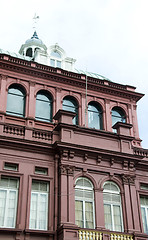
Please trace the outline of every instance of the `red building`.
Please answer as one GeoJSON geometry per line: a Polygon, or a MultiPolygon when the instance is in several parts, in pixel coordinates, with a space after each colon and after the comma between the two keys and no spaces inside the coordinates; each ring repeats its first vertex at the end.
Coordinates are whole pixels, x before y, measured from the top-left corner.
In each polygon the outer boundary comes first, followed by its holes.
{"type": "Polygon", "coordinates": [[[143,95],[135,91],[135,87],[115,83],[97,74],[79,71],[74,69],[75,60],[66,56],[65,51],[56,44],[47,49],[35,32],[32,38],[26,41],[22,46],[19,54],[14,54],[0,50],[0,189],[0,239],[7,240],[98,240],[146,240],[148,232],[148,150],[142,148],[139,136],[136,111],[136,104],[143,95]]]}

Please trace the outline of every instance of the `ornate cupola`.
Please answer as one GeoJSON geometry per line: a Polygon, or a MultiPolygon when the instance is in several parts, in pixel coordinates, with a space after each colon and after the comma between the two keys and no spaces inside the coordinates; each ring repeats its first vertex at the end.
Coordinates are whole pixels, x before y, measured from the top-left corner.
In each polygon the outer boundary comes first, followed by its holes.
{"type": "Polygon", "coordinates": [[[34,31],[34,33],[32,37],[30,39],[26,40],[25,44],[22,45],[19,51],[20,54],[25,56],[32,57],[30,58],[34,59],[36,51],[39,50],[40,50],[45,53],[47,52],[47,48],[46,46],[38,36],[36,31],[34,31]]]}

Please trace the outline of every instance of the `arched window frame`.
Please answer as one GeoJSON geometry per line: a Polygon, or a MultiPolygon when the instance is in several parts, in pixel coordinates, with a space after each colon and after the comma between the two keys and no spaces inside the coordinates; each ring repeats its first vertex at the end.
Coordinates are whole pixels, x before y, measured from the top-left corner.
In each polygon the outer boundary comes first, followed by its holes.
{"type": "Polygon", "coordinates": [[[89,228],[94,229],[95,227],[95,212],[94,195],[94,188],[92,183],[88,178],[84,177],[81,177],[76,180],[75,189],[75,215],[76,223],[79,227],[84,228],[89,228]],[[89,221],[90,226],[88,226],[87,219],[87,213],[90,212],[85,209],[88,203],[90,208],[87,210],[91,210],[93,211],[89,211],[93,214],[92,215],[91,221],[89,221]],[[78,182],[82,180],[88,182],[90,186],[82,186],[78,185],[78,182]],[[82,217],[81,221],[77,219],[77,211],[82,212],[81,217],[82,217]],[[77,209],[77,207],[76,202],[81,202],[81,207],[83,208],[77,209]],[[89,196],[89,194],[93,196],[90,198],[85,196],[89,196]],[[77,196],[80,194],[82,196],[77,196]],[[81,224],[78,222],[82,222],[81,224]]]}
{"type": "Polygon", "coordinates": [[[111,112],[112,114],[112,126],[116,124],[114,123],[121,122],[125,123],[126,121],[126,115],[123,109],[119,107],[113,107],[111,112]]]}
{"type": "Polygon", "coordinates": [[[25,117],[25,111],[26,99],[26,95],[25,91],[23,87],[17,84],[13,84],[9,86],[8,91],[7,100],[7,104],[6,113],[12,115],[23,117],[25,117]]]}
{"type": "Polygon", "coordinates": [[[88,105],[88,127],[98,129],[98,130],[102,130],[103,128],[103,114],[102,107],[96,102],[90,102],[88,105]],[[95,123],[95,120],[90,123],[90,120],[91,114],[93,118],[97,116],[96,115],[99,115],[96,117],[98,117],[97,121],[95,123]],[[92,107],[96,108],[96,111],[93,111],[89,109],[89,106],[94,106],[92,107]]]}
{"type": "Polygon", "coordinates": [[[40,121],[51,122],[52,122],[53,107],[52,104],[53,102],[51,94],[49,92],[42,90],[41,90],[37,93],[36,98],[36,106],[35,119],[40,121]],[[45,100],[42,98],[38,99],[39,96],[42,96],[49,100],[45,100]],[[49,106],[48,112],[47,110],[48,104],[49,106]],[[48,114],[48,117],[44,116],[47,114],[48,114]],[[42,111],[41,112],[41,113],[38,112],[42,111]],[[38,107],[41,106],[43,107],[38,107]],[[46,105],[46,109],[45,107],[46,105]]]}
{"type": "Polygon", "coordinates": [[[105,227],[111,231],[117,231],[122,232],[124,231],[123,222],[122,206],[120,190],[117,184],[112,181],[106,181],[103,185],[103,199],[104,211],[105,223],[105,227]],[[110,214],[107,215],[110,215],[111,224],[107,223],[106,220],[105,204],[106,206],[107,204],[110,208],[110,214]],[[119,214],[120,220],[120,225],[116,226],[118,225],[115,223],[115,207],[118,207],[120,215],[119,214]],[[108,185],[106,184],[110,184],[115,187],[116,187],[117,190],[113,190],[105,189],[105,185],[108,185]],[[112,200],[114,195],[114,201],[110,201],[110,198],[112,198],[112,200]],[[115,198],[119,200],[118,203],[116,200],[115,202],[115,198]],[[118,226],[122,227],[119,230],[118,226]],[[105,196],[105,195],[107,195],[106,199],[105,196]],[[108,226],[111,225],[110,227],[108,226]]]}
{"type": "Polygon", "coordinates": [[[32,57],[33,55],[33,50],[30,46],[29,48],[27,48],[26,52],[26,56],[32,57]]]}
{"type": "Polygon", "coordinates": [[[63,98],[63,102],[62,106],[63,110],[71,111],[72,112],[76,113],[76,115],[73,119],[73,123],[74,125],[78,125],[79,124],[79,120],[78,117],[79,119],[78,114],[78,104],[76,100],[74,100],[76,99],[70,96],[67,96],[63,98]],[[64,103],[64,101],[68,101],[74,106],[69,105],[64,103]]]}

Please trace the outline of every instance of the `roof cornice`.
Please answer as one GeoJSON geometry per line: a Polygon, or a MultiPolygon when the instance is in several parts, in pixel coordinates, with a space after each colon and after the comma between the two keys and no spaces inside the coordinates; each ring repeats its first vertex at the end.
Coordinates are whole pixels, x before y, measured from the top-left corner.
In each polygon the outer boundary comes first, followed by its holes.
{"type": "MultiPolygon", "coordinates": [[[[86,85],[86,75],[73,72],[70,72],[59,68],[55,68],[50,66],[44,65],[31,61],[24,60],[17,58],[11,56],[6,54],[0,54],[0,67],[4,69],[12,72],[13,71],[23,74],[28,75],[30,75],[38,78],[54,80],[54,82],[59,82],[84,89],[86,85]]],[[[145,95],[140,93],[134,92],[135,88],[127,85],[118,84],[107,80],[106,79],[104,80],[91,77],[87,76],[87,84],[88,90],[90,90],[108,94],[129,99],[131,99],[137,102],[140,99],[145,95]]]]}

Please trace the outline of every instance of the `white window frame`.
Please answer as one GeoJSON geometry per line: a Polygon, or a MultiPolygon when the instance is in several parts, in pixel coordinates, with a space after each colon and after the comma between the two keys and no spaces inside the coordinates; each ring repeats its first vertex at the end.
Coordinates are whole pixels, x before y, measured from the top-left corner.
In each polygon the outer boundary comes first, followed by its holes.
{"type": "MultiPolygon", "coordinates": [[[[93,229],[95,229],[95,211],[94,196],[94,191],[93,186],[90,180],[86,178],[85,178],[91,185],[93,187],[89,188],[91,187],[82,186],[84,187],[78,186],[76,183],[75,190],[77,189],[80,190],[78,189],[82,190],[91,191],[93,192],[93,197],[91,201],[90,198],[85,198],[85,201],[83,197],[81,197],[75,196],[75,201],[77,201],[82,202],[82,206],[83,220],[84,225],[83,228],[86,228],[86,224],[85,209],[85,203],[87,202],[92,203],[93,213],[93,229]]],[[[85,177],[80,177],[82,178],[78,178],[76,181],[77,184],[77,181],[84,178],[85,177]]]]}
{"type": "MultiPolygon", "coordinates": [[[[113,182],[111,182],[113,185],[117,187],[118,191],[109,190],[103,189],[103,193],[114,194],[119,195],[120,197],[120,203],[108,201],[103,199],[103,205],[109,205],[111,208],[111,215],[112,225],[112,229],[109,230],[113,231],[118,231],[115,229],[114,216],[114,208],[112,207],[117,206],[121,207],[120,208],[121,225],[121,232],[125,231],[124,230],[123,223],[122,206],[121,199],[120,190],[118,186],[113,182]]],[[[103,187],[104,189],[105,184],[109,183],[109,181],[107,181],[108,182],[105,182],[103,187]]]]}
{"type": "Polygon", "coordinates": [[[48,211],[49,207],[48,204],[49,206],[48,200],[49,202],[49,183],[47,182],[35,180],[38,183],[42,183],[42,182],[47,184],[47,191],[45,192],[46,191],[35,190],[31,190],[31,195],[30,210],[29,226],[29,229],[40,230],[47,230],[48,228],[48,211]],[[41,200],[40,202],[41,195],[45,195],[46,197],[46,215],[45,224],[45,228],[40,228],[39,225],[40,218],[39,217],[39,213],[38,209],[40,208],[40,204],[41,200]],[[37,196],[37,207],[36,216],[37,216],[36,221],[36,225],[35,229],[34,227],[31,227],[31,210],[32,204],[31,206],[32,198],[32,194],[36,194],[37,196]]]}
{"type": "MultiPolygon", "coordinates": [[[[0,228],[15,228],[16,222],[17,210],[18,194],[19,182],[16,178],[15,180],[17,180],[17,188],[8,187],[4,186],[0,186],[0,191],[3,190],[1,191],[6,191],[6,199],[4,211],[4,221],[2,225],[0,225],[0,228]],[[15,201],[14,216],[13,226],[9,227],[11,226],[8,226],[7,221],[8,215],[9,217],[9,213],[8,209],[9,211],[8,205],[9,207],[9,196],[11,191],[12,193],[12,191],[16,193],[15,201]]],[[[4,178],[9,180],[10,182],[12,178],[13,179],[14,178],[5,177],[4,178]]]]}
{"type": "MultiPolygon", "coordinates": [[[[139,204],[141,205],[141,208],[144,208],[146,218],[146,222],[142,217],[143,230],[144,230],[144,222],[146,225],[146,229],[147,231],[144,231],[147,235],[148,233],[148,209],[148,205],[139,204]]],[[[141,196],[140,199],[144,197],[148,199],[148,196],[141,196]]],[[[141,214],[142,216],[142,211],[141,214]]]]}

